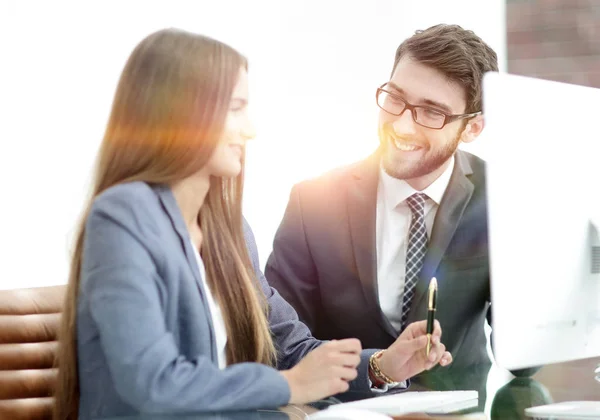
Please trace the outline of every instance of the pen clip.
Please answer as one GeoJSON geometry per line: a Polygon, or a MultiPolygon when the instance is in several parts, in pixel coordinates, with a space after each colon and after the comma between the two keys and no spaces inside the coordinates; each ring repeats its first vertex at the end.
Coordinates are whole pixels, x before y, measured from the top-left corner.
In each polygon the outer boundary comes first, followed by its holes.
{"type": "Polygon", "coordinates": [[[437,285],[437,281],[435,277],[431,280],[429,287],[428,294],[428,309],[431,310],[435,310],[436,308],[436,299],[437,285]]]}

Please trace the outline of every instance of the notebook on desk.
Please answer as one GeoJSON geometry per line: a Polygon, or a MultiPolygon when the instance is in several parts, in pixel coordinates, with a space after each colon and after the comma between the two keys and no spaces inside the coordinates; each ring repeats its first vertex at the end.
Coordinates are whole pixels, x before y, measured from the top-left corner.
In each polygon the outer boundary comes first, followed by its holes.
{"type": "Polygon", "coordinates": [[[351,408],[362,409],[395,416],[411,413],[424,413],[439,414],[450,413],[467,409],[477,407],[478,403],[478,391],[433,391],[407,392],[389,395],[384,395],[363,400],[332,405],[326,410],[331,410],[351,408]]]}

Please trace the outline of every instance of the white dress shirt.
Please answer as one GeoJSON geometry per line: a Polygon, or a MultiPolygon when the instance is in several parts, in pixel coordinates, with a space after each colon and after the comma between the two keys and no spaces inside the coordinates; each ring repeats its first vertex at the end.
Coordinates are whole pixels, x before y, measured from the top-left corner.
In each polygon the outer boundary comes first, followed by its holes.
{"type": "MultiPolygon", "coordinates": [[[[376,229],[377,270],[378,294],[381,309],[395,329],[400,331],[405,280],[405,270],[408,236],[412,214],[405,199],[418,192],[405,181],[393,178],[380,168],[377,198],[376,229]]],[[[427,235],[430,240],[436,212],[449,183],[454,166],[454,156],[449,165],[439,178],[421,192],[427,195],[424,212],[427,235]]]]}
{"type": "Polygon", "coordinates": [[[206,279],[206,274],[205,267],[196,246],[192,243],[200,273],[207,302],[209,307],[213,325],[215,337],[219,368],[222,369],[227,365],[226,351],[227,337],[226,329],[222,313],[218,304],[215,300],[212,294],[206,279]]]}

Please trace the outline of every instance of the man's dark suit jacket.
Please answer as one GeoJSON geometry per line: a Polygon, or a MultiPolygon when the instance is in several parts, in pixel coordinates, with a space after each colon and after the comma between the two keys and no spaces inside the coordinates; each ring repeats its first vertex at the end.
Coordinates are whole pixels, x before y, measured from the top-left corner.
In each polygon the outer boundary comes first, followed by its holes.
{"type": "MultiPolygon", "coordinates": [[[[376,240],[376,211],[380,156],[377,152],[367,159],[294,186],[283,220],[275,236],[273,250],[264,269],[267,279],[295,309],[317,339],[359,338],[364,348],[387,348],[399,336],[383,313],[378,302],[376,240]]],[[[485,170],[485,163],[480,158],[463,151],[457,151],[453,173],[436,215],[428,249],[407,320],[411,322],[427,319],[427,289],[430,279],[435,276],[438,282],[437,318],[442,326],[442,341],[455,358],[451,370],[463,370],[476,365],[489,364],[483,323],[487,315],[491,324],[485,170]]]]}

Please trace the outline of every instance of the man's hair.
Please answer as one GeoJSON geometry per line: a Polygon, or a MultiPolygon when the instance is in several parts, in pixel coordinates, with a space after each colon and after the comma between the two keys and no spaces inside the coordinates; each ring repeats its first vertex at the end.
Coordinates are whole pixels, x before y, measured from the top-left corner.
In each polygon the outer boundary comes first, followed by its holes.
{"type": "Polygon", "coordinates": [[[464,88],[467,96],[465,113],[477,112],[482,110],[482,81],[484,73],[490,71],[498,71],[498,62],[496,52],[471,30],[466,30],[457,25],[439,24],[424,30],[417,30],[414,35],[404,41],[397,49],[392,74],[401,58],[407,56],[423,64],[442,72],[448,79],[458,84],[464,88]]]}

